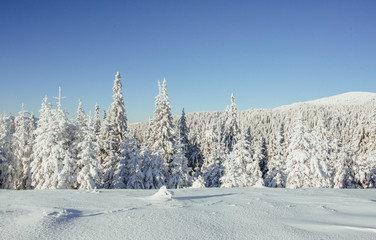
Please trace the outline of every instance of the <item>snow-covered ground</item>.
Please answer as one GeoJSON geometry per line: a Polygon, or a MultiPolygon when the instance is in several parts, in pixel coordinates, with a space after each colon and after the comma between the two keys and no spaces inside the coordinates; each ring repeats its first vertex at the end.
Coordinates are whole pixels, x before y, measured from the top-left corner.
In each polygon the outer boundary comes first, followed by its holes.
{"type": "Polygon", "coordinates": [[[89,191],[67,190],[28,190],[22,191],[0,190],[0,239],[194,239],[353,239],[376,239],[376,190],[322,189],[297,189],[243,188],[222,189],[215,188],[211,189],[186,189],[174,190],[171,196],[167,190],[107,190],[89,191]]]}

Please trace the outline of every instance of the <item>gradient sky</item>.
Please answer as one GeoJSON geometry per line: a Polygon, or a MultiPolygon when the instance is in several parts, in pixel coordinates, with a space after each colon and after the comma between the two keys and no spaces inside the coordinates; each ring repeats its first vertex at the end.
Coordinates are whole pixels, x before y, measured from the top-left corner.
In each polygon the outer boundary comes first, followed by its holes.
{"type": "Polygon", "coordinates": [[[67,97],[63,102],[63,108],[69,112],[69,117],[75,117],[79,97],[86,111],[93,110],[97,101],[103,111],[111,105],[113,80],[117,70],[122,74],[123,91],[129,122],[146,121],[154,112],[154,97],[158,94],[157,81],[166,78],[173,115],[180,114],[183,106],[187,112],[225,110],[233,91],[239,111],[254,108],[271,108],[300,101],[305,101],[352,91],[376,92],[376,0],[354,1],[224,1],[182,0],[160,1],[19,1],[0,1],[0,113],[17,114],[23,101],[26,109],[37,113],[43,98],[46,94],[52,102],[56,102],[52,97],[58,95],[58,86],[62,86],[62,94],[67,97]]]}

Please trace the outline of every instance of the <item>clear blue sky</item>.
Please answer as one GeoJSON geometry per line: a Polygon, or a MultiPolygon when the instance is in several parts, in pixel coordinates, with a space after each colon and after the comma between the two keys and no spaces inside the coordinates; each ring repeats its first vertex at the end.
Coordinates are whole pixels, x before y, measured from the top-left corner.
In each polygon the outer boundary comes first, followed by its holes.
{"type": "Polygon", "coordinates": [[[23,101],[27,110],[37,112],[45,94],[54,103],[52,97],[58,95],[58,86],[62,86],[63,95],[68,97],[63,102],[63,108],[69,112],[74,118],[78,101],[80,97],[87,112],[98,102],[102,110],[108,108],[112,101],[112,87],[115,74],[118,70],[122,75],[123,91],[129,122],[144,121],[154,114],[154,96],[158,94],[157,81],[166,77],[173,114],[179,114],[184,106],[187,112],[224,110],[230,102],[230,95],[234,92],[238,109],[267,108],[334,95],[350,91],[363,91],[376,92],[376,1],[278,1],[183,1],[179,0],[161,1],[37,1],[0,1],[0,113],[17,114],[23,101]]]}

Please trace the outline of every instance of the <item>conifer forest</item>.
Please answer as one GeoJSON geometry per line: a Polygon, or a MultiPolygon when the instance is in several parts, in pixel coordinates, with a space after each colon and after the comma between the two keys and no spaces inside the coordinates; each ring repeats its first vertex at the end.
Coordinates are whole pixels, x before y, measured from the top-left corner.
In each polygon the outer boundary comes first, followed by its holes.
{"type": "Polygon", "coordinates": [[[16,116],[4,115],[0,117],[0,181],[2,189],[93,189],[97,188],[116,189],[155,189],[165,186],[169,188],[202,187],[242,187],[253,186],[277,188],[376,188],[376,103],[374,99],[361,104],[318,104],[307,102],[271,109],[253,109],[242,111],[237,111],[234,94],[229,99],[229,105],[224,112],[205,112],[185,114],[183,108],[180,116],[173,117],[167,91],[166,80],[158,84],[159,92],[155,99],[154,117],[147,122],[128,124],[120,74],[116,73],[113,87],[113,102],[103,118],[100,117],[100,107],[96,104],[94,117],[88,116],[84,111],[80,100],[75,119],[68,119],[63,105],[59,102],[54,108],[47,97],[42,100],[38,118],[23,108],[16,116]]]}

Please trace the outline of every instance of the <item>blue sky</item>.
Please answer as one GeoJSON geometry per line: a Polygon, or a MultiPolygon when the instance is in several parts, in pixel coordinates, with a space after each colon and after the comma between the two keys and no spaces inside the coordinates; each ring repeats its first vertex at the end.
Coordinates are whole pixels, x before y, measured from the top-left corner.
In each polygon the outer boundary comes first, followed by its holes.
{"type": "Polygon", "coordinates": [[[235,94],[238,109],[243,110],[251,108],[271,108],[300,101],[305,101],[352,91],[376,92],[376,1],[179,1],[0,1],[0,113],[17,114],[23,101],[27,110],[37,112],[45,94],[54,103],[52,97],[58,95],[58,86],[62,86],[62,94],[68,98],[63,101],[63,106],[74,118],[79,98],[81,98],[86,111],[92,110],[97,101],[103,111],[112,103],[112,87],[115,74],[118,70],[122,75],[123,91],[129,122],[145,121],[154,114],[154,96],[158,94],[157,81],[166,77],[173,114],[180,114],[183,106],[187,112],[224,110],[230,102],[231,92],[235,94]]]}

